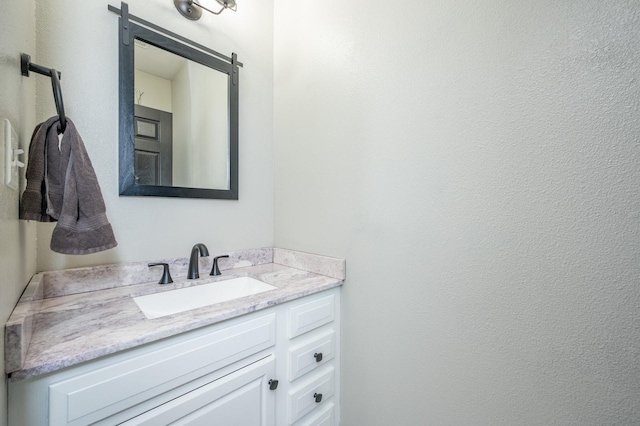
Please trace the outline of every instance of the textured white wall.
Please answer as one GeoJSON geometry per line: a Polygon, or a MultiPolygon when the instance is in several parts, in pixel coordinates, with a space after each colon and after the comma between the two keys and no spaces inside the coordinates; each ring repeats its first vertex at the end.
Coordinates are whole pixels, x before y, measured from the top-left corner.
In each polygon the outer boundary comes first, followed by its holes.
{"type": "Polygon", "coordinates": [[[347,258],[348,272],[343,294],[343,425],[387,425],[640,424],[640,24],[638,1],[447,1],[415,0],[392,6],[388,2],[357,0],[330,7],[325,2],[275,1],[275,245],[347,258]]]}
{"type": "MultiPolygon", "coordinates": [[[[178,14],[172,2],[163,0],[128,0],[130,12],[228,55],[234,51],[245,65],[240,71],[240,150],[239,201],[118,196],[118,17],[107,10],[108,3],[121,7],[118,1],[104,2],[73,0],[37,1],[37,52],[42,62],[63,72],[62,86],[66,110],[80,131],[96,172],[119,246],[106,252],[85,256],[65,256],[50,252],[49,245],[53,224],[38,224],[38,270],[58,269],[89,265],[188,255],[193,243],[204,242],[213,252],[273,245],[273,167],[272,163],[273,93],[273,1],[269,0],[240,5],[236,13],[226,12],[217,17],[206,13],[199,22],[189,21],[178,14]]],[[[49,81],[40,81],[37,87],[38,98],[37,117],[42,120],[56,113],[49,81]]]]}
{"type": "MultiPolygon", "coordinates": [[[[35,35],[34,30],[35,4],[33,0],[12,0],[3,2],[0,15],[0,132],[4,131],[2,120],[6,118],[10,120],[21,140],[22,147],[26,147],[35,123],[35,81],[38,77],[33,75],[29,78],[23,77],[20,71],[20,52],[30,54],[34,62],[38,64],[35,49],[35,35]]],[[[1,273],[0,286],[0,324],[4,324],[11,313],[30,277],[36,270],[36,229],[34,224],[18,220],[18,192],[4,186],[4,145],[0,145],[0,269],[1,273]]],[[[7,407],[6,384],[4,372],[4,332],[0,341],[0,370],[3,374],[0,389],[0,426],[7,425],[7,407]]]]}

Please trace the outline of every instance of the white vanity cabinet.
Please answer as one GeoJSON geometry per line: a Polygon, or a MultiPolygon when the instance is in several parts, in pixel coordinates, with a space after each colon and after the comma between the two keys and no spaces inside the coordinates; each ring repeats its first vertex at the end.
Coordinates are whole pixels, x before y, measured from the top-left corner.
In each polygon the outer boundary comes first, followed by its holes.
{"type": "Polygon", "coordinates": [[[286,407],[278,407],[278,425],[331,425],[338,424],[339,390],[339,322],[339,292],[324,292],[313,298],[303,299],[287,308],[287,343],[286,364],[287,390],[286,407]],[[316,418],[318,412],[327,412],[329,423],[324,416],[316,418]]]}
{"type": "Polygon", "coordinates": [[[72,425],[215,425],[261,426],[286,425],[339,425],[339,332],[340,287],[338,287],[259,311],[44,375],[9,383],[9,426],[72,425]]]}

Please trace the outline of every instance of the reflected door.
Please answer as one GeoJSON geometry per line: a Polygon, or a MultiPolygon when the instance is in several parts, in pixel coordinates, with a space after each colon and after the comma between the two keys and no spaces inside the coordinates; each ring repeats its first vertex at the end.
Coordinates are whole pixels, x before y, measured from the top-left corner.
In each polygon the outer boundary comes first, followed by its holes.
{"type": "Polygon", "coordinates": [[[172,186],[173,141],[172,136],[173,119],[171,113],[135,104],[135,183],[141,185],[149,185],[172,186]]]}

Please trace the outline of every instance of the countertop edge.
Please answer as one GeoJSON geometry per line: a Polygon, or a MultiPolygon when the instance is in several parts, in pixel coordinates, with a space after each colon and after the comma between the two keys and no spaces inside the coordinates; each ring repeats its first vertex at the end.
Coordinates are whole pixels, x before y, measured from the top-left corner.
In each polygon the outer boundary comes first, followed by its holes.
{"type": "Polygon", "coordinates": [[[27,352],[31,339],[35,324],[35,313],[39,310],[43,294],[43,274],[39,273],[32,277],[7,321],[5,325],[5,371],[10,372],[21,369],[24,364],[27,352]]]}

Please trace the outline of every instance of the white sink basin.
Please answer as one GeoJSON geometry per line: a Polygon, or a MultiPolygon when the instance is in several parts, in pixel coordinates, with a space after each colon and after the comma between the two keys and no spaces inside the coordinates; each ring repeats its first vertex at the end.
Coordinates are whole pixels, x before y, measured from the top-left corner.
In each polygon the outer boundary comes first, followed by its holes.
{"type": "Polygon", "coordinates": [[[236,278],[169,291],[132,298],[148,319],[156,318],[227,301],[275,289],[276,287],[250,277],[240,277],[236,278]]]}

